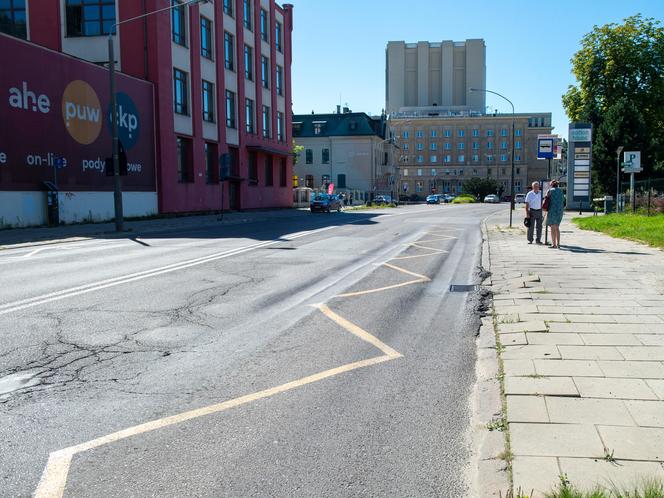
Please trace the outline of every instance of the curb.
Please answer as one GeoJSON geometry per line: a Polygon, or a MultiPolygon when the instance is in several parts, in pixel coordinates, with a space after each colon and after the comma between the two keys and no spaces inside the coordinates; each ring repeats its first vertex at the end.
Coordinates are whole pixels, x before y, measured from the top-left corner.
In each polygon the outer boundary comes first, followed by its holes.
{"type": "MultiPolygon", "coordinates": [[[[502,497],[511,487],[507,462],[502,458],[506,451],[505,435],[500,430],[488,430],[488,425],[503,417],[503,411],[500,382],[498,378],[500,370],[493,321],[491,316],[483,317],[477,340],[476,382],[472,398],[472,435],[474,468],[475,472],[472,479],[472,496],[493,497],[502,497]]],[[[491,270],[488,231],[485,221],[481,224],[483,240],[482,247],[482,267],[486,270],[491,270]]],[[[486,288],[492,285],[491,275],[482,282],[482,287],[486,288]]]]}

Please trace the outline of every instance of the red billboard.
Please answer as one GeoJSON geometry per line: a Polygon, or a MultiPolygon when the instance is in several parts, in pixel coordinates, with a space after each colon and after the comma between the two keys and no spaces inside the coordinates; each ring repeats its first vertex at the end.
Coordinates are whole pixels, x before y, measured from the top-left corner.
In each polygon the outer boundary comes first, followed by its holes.
{"type": "MultiPolygon", "coordinates": [[[[96,191],[113,190],[113,178],[105,175],[105,158],[111,156],[110,107],[109,74],[107,69],[0,33],[0,155],[0,190],[43,190],[43,181],[55,182],[60,191],[96,191]]],[[[122,178],[123,191],[155,191],[155,161],[153,99],[152,83],[116,73],[119,136],[127,155],[128,174],[122,178]]]]}

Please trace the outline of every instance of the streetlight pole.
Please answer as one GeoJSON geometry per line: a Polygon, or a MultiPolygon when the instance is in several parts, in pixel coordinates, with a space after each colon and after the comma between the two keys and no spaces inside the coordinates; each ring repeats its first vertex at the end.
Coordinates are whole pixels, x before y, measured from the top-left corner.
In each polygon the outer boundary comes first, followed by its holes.
{"type": "Polygon", "coordinates": [[[511,140],[511,164],[510,187],[510,203],[509,226],[512,229],[513,219],[513,213],[515,204],[514,197],[514,178],[515,168],[514,163],[515,141],[515,109],[513,103],[508,98],[503,95],[493,91],[485,89],[470,88],[469,91],[472,92],[476,91],[494,94],[504,99],[510,104],[512,109],[511,140]]]}
{"type": "Polygon", "coordinates": [[[625,147],[621,145],[617,149],[616,153],[617,153],[616,179],[616,187],[615,208],[615,212],[618,212],[620,189],[620,155],[625,147]]]}
{"type": "Polygon", "coordinates": [[[167,7],[153,11],[115,23],[110,27],[108,37],[108,54],[111,115],[112,153],[112,158],[114,182],[114,206],[115,228],[118,233],[124,230],[123,226],[124,222],[123,215],[122,193],[120,172],[119,155],[119,138],[117,118],[117,103],[115,73],[114,36],[118,26],[126,23],[145,18],[145,17],[178,8],[200,3],[207,3],[211,0],[188,0],[181,3],[172,4],[167,7]]]}

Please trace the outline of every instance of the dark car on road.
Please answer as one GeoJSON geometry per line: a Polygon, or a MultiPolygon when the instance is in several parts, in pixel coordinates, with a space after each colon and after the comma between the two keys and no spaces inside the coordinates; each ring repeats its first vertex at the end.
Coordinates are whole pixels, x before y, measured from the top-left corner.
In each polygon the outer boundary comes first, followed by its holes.
{"type": "Polygon", "coordinates": [[[438,204],[440,203],[440,199],[438,195],[434,194],[433,194],[426,196],[426,203],[429,204],[438,204]]]}
{"type": "Polygon", "coordinates": [[[317,211],[326,212],[331,212],[332,210],[341,211],[342,205],[341,201],[337,195],[331,194],[317,193],[312,199],[310,205],[310,209],[312,213],[317,211]]]}

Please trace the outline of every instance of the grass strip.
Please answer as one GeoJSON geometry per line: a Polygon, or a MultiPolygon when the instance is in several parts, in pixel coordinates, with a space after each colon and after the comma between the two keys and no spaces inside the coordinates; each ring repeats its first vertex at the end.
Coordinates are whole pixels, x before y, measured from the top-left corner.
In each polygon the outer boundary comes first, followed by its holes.
{"type": "Polygon", "coordinates": [[[597,216],[578,218],[573,218],[572,222],[582,229],[604,233],[613,237],[642,242],[654,247],[664,248],[664,215],[647,216],[636,214],[611,214],[603,216],[597,216]]]}

